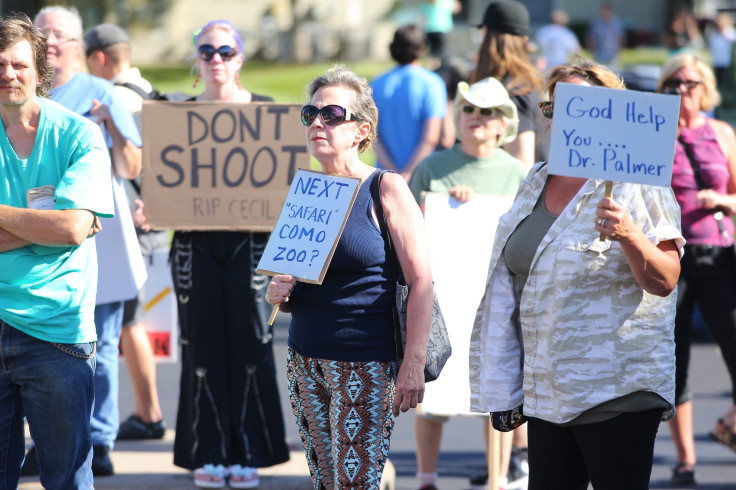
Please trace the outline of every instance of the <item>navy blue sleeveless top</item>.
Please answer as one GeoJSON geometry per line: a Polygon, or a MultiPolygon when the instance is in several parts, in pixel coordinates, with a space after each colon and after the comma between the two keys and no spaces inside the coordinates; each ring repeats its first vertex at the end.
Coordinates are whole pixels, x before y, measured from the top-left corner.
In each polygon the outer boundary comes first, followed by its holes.
{"type": "Polygon", "coordinates": [[[372,215],[373,201],[370,190],[371,183],[379,172],[375,172],[362,183],[322,285],[298,282],[291,294],[291,320],[288,343],[289,347],[305,357],[342,361],[389,361],[395,359],[393,312],[395,293],[395,279],[380,231],[372,215]]]}

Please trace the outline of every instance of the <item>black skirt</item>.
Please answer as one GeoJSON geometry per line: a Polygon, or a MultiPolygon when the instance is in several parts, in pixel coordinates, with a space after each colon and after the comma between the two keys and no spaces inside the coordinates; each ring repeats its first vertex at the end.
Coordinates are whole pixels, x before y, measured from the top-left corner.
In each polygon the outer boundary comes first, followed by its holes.
{"type": "Polygon", "coordinates": [[[181,338],[182,371],[174,453],[174,464],[189,469],[199,468],[206,464],[240,465],[255,467],[266,467],[288,461],[289,452],[286,442],[271,339],[271,331],[266,322],[271,307],[264,300],[269,278],[253,273],[268,238],[267,233],[219,232],[176,232],[171,251],[172,274],[177,295],[181,338]]]}

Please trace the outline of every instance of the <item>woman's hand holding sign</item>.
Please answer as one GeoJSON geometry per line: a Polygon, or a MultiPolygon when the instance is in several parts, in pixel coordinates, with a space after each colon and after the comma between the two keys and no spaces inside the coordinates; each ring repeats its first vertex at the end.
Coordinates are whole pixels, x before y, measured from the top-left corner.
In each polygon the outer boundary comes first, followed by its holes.
{"type": "Polygon", "coordinates": [[[611,241],[619,241],[633,235],[638,229],[634,224],[625,208],[609,197],[604,197],[598,204],[596,212],[597,217],[594,228],[611,241]]]}
{"type": "Polygon", "coordinates": [[[273,305],[282,305],[280,308],[283,311],[288,311],[282,304],[287,302],[297,280],[291,275],[274,275],[269,285],[266,296],[266,301],[273,305]]]}

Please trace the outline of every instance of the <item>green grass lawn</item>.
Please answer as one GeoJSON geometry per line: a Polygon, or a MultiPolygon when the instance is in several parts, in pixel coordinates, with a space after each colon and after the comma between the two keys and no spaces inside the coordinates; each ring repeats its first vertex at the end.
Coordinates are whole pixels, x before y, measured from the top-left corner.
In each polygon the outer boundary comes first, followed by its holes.
{"type": "MultiPolygon", "coordinates": [[[[241,84],[250,91],[273,97],[277,102],[301,104],[305,102],[305,87],[316,76],[323,73],[336,63],[331,62],[305,65],[272,63],[256,61],[252,61],[245,64],[241,73],[241,84]]],[[[142,75],[150,81],[162,92],[174,92],[179,91],[192,95],[196,95],[202,91],[202,86],[192,87],[194,77],[190,74],[191,66],[171,66],[169,67],[141,67],[142,75]]],[[[369,80],[389,69],[394,65],[390,62],[361,62],[346,65],[355,72],[369,80]]]]}

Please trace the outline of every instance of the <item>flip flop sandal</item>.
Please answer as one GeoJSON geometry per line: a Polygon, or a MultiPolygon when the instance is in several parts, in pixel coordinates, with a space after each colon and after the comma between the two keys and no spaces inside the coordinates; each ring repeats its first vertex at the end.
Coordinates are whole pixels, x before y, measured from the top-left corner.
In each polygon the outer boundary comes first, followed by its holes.
{"type": "Polygon", "coordinates": [[[736,435],[731,427],[727,426],[722,419],[718,419],[717,422],[716,429],[710,432],[709,436],[716,441],[721,443],[736,451],[736,435]]]}
{"type": "Polygon", "coordinates": [[[197,487],[204,488],[224,488],[226,485],[226,481],[228,474],[227,469],[222,465],[205,464],[202,468],[195,470],[194,475],[194,482],[197,487]]]}

